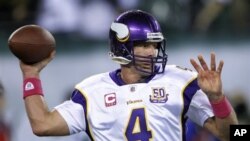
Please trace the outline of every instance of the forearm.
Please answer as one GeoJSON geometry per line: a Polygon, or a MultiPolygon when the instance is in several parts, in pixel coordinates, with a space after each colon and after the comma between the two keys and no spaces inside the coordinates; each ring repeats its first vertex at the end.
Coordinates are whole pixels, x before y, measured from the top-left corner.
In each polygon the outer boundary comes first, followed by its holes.
{"type": "Polygon", "coordinates": [[[40,80],[38,71],[33,71],[35,72],[28,72],[23,73],[23,96],[25,103],[26,112],[28,116],[33,132],[36,134],[43,128],[40,128],[44,125],[47,125],[43,122],[46,122],[46,117],[48,116],[49,112],[49,111],[42,95],[41,97],[41,94],[43,94],[42,89],[41,82],[40,80]]]}
{"type": "Polygon", "coordinates": [[[49,110],[45,102],[43,97],[38,95],[34,95],[26,98],[25,99],[25,106],[28,117],[34,134],[38,135],[39,136],[54,136],[69,135],[69,130],[67,125],[65,121],[56,110],[54,111],[49,111],[49,110]]]}
{"type": "Polygon", "coordinates": [[[25,106],[28,117],[33,131],[35,134],[39,132],[39,130],[42,130],[42,128],[45,124],[46,126],[46,118],[48,117],[49,113],[48,109],[46,105],[42,96],[38,95],[34,95],[32,96],[27,97],[23,100],[25,101],[25,106]]]}
{"type": "Polygon", "coordinates": [[[66,123],[59,113],[56,111],[49,111],[49,110],[43,96],[42,88],[41,83],[39,77],[25,77],[24,82],[24,98],[26,111],[33,131],[36,135],[40,136],[63,135],[68,135],[69,131],[66,123]],[[29,85],[33,85],[33,87],[31,86],[29,85]]]}
{"type": "Polygon", "coordinates": [[[224,95],[220,95],[220,98],[217,99],[217,101],[211,101],[211,97],[210,96],[210,100],[215,116],[214,124],[215,130],[213,131],[217,131],[214,133],[223,141],[228,141],[230,136],[229,134],[230,132],[230,125],[234,124],[238,124],[238,122],[237,117],[233,108],[227,99],[224,95]]]}
{"type": "Polygon", "coordinates": [[[229,141],[230,133],[230,125],[237,124],[238,124],[238,121],[235,113],[233,109],[232,110],[230,114],[228,114],[230,115],[224,118],[215,117],[215,119],[216,127],[219,133],[219,138],[223,141],[229,141]]]}

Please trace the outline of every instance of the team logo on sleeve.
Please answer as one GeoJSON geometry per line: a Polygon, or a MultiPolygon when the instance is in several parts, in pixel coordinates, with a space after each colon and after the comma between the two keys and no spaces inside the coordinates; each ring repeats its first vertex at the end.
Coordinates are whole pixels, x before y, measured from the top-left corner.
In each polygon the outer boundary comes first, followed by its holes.
{"type": "Polygon", "coordinates": [[[104,95],[105,105],[107,107],[113,106],[116,105],[117,101],[116,103],[116,94],[115,93],[112,93],[104,95]]]}
{"type": "Polygon", "coordinates": [[[158,87],[160,88],[152,88],[152,94],[150,96],[150,102],[153,103],[166,103],[168,99],[168,95],[170,95],[166,93],[164,88],[162,87],[158,87]]]}

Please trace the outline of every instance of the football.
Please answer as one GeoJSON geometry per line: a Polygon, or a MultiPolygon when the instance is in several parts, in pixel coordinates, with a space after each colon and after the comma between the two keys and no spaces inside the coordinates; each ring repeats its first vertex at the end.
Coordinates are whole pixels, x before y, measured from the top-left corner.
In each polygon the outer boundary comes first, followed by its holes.
{"type": "Polygon", "coordinates": [[[48,57],[53,50],[55,50],[56,44],[55,40],[53,36],[49,31],[42,27],[37,25],[25,25],[15,30],[10,36],[8,40],[8,45],[11,52],[19,59],[23,62],[27,64],[33,64],[38,62],[48,57]]]}

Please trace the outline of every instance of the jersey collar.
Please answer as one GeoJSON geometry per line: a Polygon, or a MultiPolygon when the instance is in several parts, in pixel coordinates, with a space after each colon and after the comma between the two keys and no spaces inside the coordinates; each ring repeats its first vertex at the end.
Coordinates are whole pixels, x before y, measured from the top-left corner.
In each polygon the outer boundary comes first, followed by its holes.
{"type": "MultiPolygon", "coordinates": [[[[122,86],[127,84],[122,80],[121,75],[119,75],[121,71],[121,69],[117,69],[117,70],[110,72],[109,75],[114,82],[119,86],[122,86]]],[[[147,78],[146,78],[144,83],[148,83],[151,79],[152,81],[152,78],[156,75],[154,74],[155,75],[151,75],[147,78]]]]}

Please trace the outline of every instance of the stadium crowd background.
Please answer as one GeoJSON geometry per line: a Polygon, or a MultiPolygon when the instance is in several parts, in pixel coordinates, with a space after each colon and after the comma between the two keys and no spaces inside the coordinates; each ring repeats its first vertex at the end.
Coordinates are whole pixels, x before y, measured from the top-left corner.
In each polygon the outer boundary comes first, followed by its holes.
{"type": "MultiPolygon", "coordinates": [[[[176,64],[185,67],[192,68],[189,62],[189,58],[202,54],[209,58],[210,51],[215,51],[219,59],[223,59],[225,62],[222,78],[226,95],[230,98],[235,108],[241,123],[250,123],[249,114],[250,108],[250,86],[250,21],[250,0],[63,0],[0,0],[0,81],[4,87],[4,105],[0,112],[2,123],[9,126],[8,131],[11,141],[21,141],[24,139],[30,141],[47,141],[60,140],[64,141],[71,140],[83,140],[83,134],[70,137],[45,137],[39,138],[34,136],[31,131],[25,112],[22,96],[22,80],[17,60],[10,52],[7,45],[7,41],[10,34],[17,28],[26,24],[37,24],[46,28],[54,34],[57,44],[57,53],[56,57],[42,73],[42,78],[45,94],[45,98],[48,102],[48,106],[52,108],[67,98],[68,98],[75,84],[90,75],[115,69],[118,66],[111,61],[108,56],[109,47],[108,42],[108,33],[110,25],[113,20],[120,12],[130,9],[139,9],[147,11],[153,14],[159,20],[167,40],[167,52],[169,56],[168,64],[176,64]]],[[[7,128],[0,127],[0,133],[7,128]]]]}

